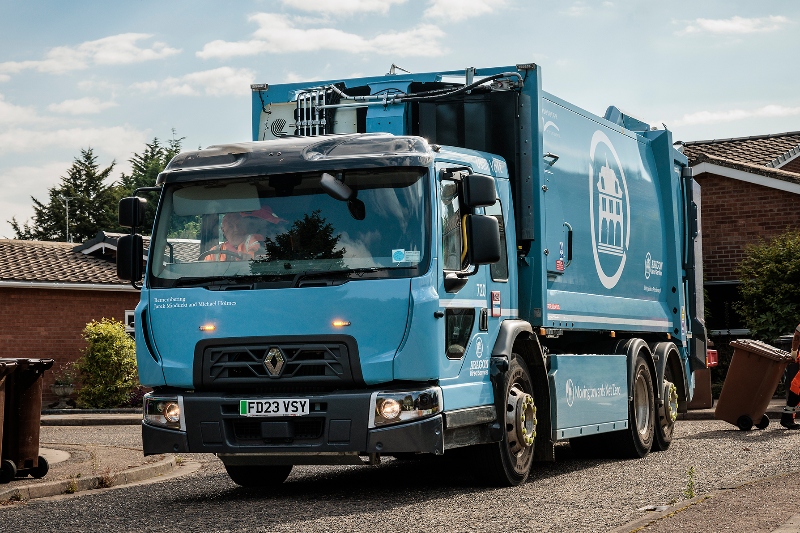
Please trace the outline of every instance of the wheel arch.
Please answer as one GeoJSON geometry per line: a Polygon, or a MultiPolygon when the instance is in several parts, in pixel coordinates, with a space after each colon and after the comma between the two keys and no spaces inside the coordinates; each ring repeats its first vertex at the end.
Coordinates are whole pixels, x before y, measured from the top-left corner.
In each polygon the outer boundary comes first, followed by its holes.
{"type": "Polygon", "coordinates": [[[531,324],[525,320],[511,319],[502,322],[492,353],[492,357],[504,358],[508,359],[512,353],[516,353],[524,360],[530,371],[534,387],[534,399],[536,403],[538,423],[534,457],[534,461],[554,461],[554,445],[551,434],[551,410],[550,395],[545,354],[531,324]]]}
{"type": "MultiPolygon", "coordinates": [[[[659,381],[656,371],[656,367],[653,355],[649,345],[642,338],[633,338],[620,341],[617,346],[616,353],[627,356],[628,384],[628,399],[630,400],[633,395],[633,381],[635,373],[636,356],[645,348],[644,357],[645,361],[649,368],[651,375],[655,377],[657,383],[663,383],[663,381],[659,381]]],[[[661,396],[655,391],[654,398],[657,399],[661,396]]],[[[659,388],[654,385],[654,388],[659,388]]]]}
{"type": "Polygon", "coordinates": [[[655,344],[652,348],[653,357],[656,361],[657,377],[658,386],[656,392],[657,397],[662,401],[663,385],[667,368],[669,369],[675,379],[674,383],[677,389],[679,402],[678,407],[679,412],[685,412],[688,404],[688,382],[684,367],[681,361],[680,354],[676,345],[672,342],[663,342],[655,344]]]}

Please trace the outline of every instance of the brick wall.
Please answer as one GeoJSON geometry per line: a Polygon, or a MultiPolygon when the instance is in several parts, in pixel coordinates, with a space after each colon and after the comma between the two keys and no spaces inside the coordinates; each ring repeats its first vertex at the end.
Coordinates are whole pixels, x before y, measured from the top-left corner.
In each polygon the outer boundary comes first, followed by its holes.
{"type": "MultiPolygon", "coordinates": [[[[86,324],[94,319],[109,318],[124,320],[124,312],[135,308],[139,299],[139,292],[90,291],[53,289],[0,288],[0,357],[53,358],[56,362],[56,367],[61,363],[76,361],[85,346],[81,333],[86,324]]],[[[46,407],[58,399],[50,392],[52,370],[45,373],[44,379],[43,406],[46,407]]]]}
{"type": "Polygon", "coordinates": [[[800,174],[800,157],[796,157],[796,158],[792,160],[788,163],[781,167],[780,166],[780,170],[790,172],[794,172],[800,174]]]}
{"type": "Polygon", "coordinates": [[[707,281],[725,281],[737,279],[735,269],[744,256],[745,245],[776,236],[790,229],[800,229],[800,195],[711,174],[705,173],[695,177],[702,188],[702,226],[704,273],[707,281]]]}

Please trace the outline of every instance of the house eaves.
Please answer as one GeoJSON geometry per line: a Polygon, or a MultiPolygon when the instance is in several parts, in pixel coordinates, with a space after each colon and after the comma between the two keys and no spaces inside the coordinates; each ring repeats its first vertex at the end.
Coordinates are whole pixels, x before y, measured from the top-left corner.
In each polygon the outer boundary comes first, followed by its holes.
{"type": "Polygon", "coordinates": [[[0,280],[0,289],[7,288],[47,289],[79,290],[126,292],[137,291],[130,285],[116,284],[80,283],[70,283],[48,282],[0,280]]]}
{"type": "Polygon", "coordinates": [[[713,174],[766,187],[796,194],[800,194],[800,175],[771,168],[717,158],[700,153],[692,166],[694,177],[704,173],[713,174]]]}

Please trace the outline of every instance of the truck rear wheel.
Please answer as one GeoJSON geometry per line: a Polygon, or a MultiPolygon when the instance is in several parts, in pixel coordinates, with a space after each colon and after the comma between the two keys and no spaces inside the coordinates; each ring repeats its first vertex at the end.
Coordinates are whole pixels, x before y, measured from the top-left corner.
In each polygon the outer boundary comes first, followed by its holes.
{"type": "Polygon", "coordinates": [[[676,380],[670,365],[670,359],[679,357],[676,349],[672,347],[663,354],[667,359],[664,371],[663,388],[659,391],[661,402],[661,407],[656,410],[656,418],[655,439],[652,446],[653,451],[663,451],[667,450],[672,442],[675,424],[678,413],[678,392],[675,384],[676,380]]]}
{"type": "Polygon", "coordinates": [[[644,357],[639,353],[636,357],[632,385],[632,398],[629,402],[629,421],[627,430],[608,434],[614,436],[616,447],[624,457],[639,458],[646,456],[650,451],[653,445],[656,422],[654,403],[654,391],[652,374],[644,357]]]}
{"type": "Polygon", "coordinates": [[[237,484],[243,487],[270,487],[279,485],[287,479],[292,469],[292,465],[225,465],[225,468],[230,478],[237,484]]]}
{"type": "Polygon", "coordinates": [[[503,426],[503,437],[500,442],[484,445],[476,449],[481,476],[487,483],[496,486],[518,486],[527,480],[531,468],[538,421],[531,376],[523,359],[518,354],[512,354],[509,363],[509,369],[503,376],[504,412],[498,412],[499,421],[503,426]]]}

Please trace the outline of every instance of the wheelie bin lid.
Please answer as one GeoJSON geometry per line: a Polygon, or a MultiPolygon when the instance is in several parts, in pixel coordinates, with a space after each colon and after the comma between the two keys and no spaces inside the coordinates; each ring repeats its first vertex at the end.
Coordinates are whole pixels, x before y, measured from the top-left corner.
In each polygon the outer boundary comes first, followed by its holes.
{"type": "Polygon", "coordinates": [[[0,359],[0,380],[15,371],[17,365],[16,361],[12,360],[8,360],[0,359]]]}
{"type": "Polygon", "coordinates": [[[25,370],[37,372],[42,372],[52,367],[54,363],[53,359],[23,358],[0,358],[0,363],[7,362],[13,362],[16,366],[18,370],[25,370]]]}
{"type": "Polygon", "coordinates": [[[790,362],[794,360],[790,353],[760,341],[749,339],[740,339],[730,342],[730,345],[736,349],[741,349],[780,362],[790,362]]]}

